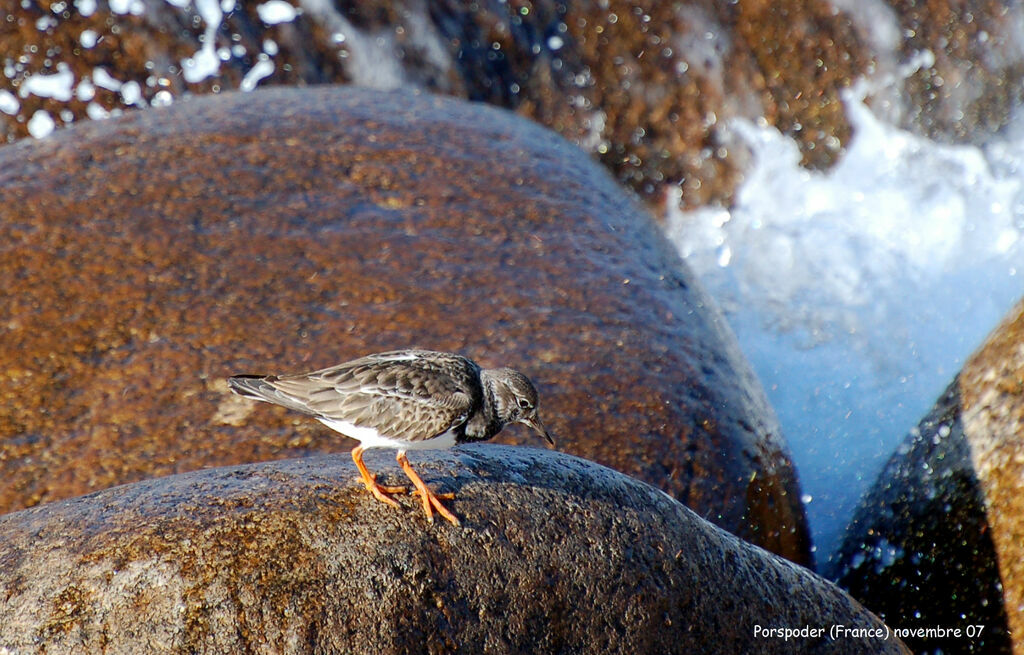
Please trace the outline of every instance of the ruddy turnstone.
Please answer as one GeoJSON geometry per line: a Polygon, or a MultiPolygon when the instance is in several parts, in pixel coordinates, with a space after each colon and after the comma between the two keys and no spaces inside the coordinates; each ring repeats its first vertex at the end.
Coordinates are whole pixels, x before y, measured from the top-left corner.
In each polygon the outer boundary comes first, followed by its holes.
{"type": "Polygon", "coordinates": [[[420,350],[399,350],[370,355],[339,365],[305,374],[270,376],[240,375],[228,379],[233,392],[245,397],[287,407],[313,417],[337,432],[361,442],[351,453],[367,489],[380,501],[399,506],[388,494],[408,492],[406,487],[380,486],[362,461],[363,451],[373,448],[397,449],[396,459],[419,493],[428,520],[433,521],[432,508],[456,526],[460,521],[446,508],[412,468],[405,453],[410,450],[447,449],[457,444],[488,440],[510,423],[526,424],[554,446],[552,438],[537,415],[538,392],[526,376],[511,368],[483,369],[474,362],[457,354],[420,350]]]}

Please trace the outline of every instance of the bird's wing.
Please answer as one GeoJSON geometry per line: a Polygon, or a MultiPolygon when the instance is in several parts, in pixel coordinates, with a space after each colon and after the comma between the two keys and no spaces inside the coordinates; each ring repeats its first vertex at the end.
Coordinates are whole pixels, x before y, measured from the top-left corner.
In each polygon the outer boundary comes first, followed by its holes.
{"type": "Polygon", "coordinates": [[[348,422],[357,426],[375,429],[383,437],[417,441],[431,438],[465,423],[473,409],[481,403],[482,393],[479,389],[479,374],[475,364],[459,356],[431,353],[429,358],[419,357],[415,350],[374,355],[309,374],[276,378],[271,383],[276,390],[318,417],[348,422]]]}

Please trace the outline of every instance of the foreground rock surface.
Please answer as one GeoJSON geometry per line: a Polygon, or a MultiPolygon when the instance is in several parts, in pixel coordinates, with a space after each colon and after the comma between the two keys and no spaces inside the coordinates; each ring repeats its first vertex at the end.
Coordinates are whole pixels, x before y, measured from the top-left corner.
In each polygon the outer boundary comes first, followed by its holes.
{"type": "MultiPolygon", "coordinates": [[[[332,365],[372,352],[414,346],[462,352],[485,366],[514,366],[540,386],[542,416],[563,448],[653,483],[722,527],[799,562],[809,562],[809,541],[797,482],[772,410],[721,315],[639,204],[585,155],[550,132],[502,110],[425,95],[324,87],[210,96],[105,122],[84,123],[43,141],[0,148],[1,306],[9,309],[0,331],[0,513],[151,476],[222,465],[345,450],[355,445],[303,416],[233,397],[223,379],[232,374],[299,372],[332,365]]],[[[509,428],[502,439],[536,444],[535,438],[509,428]]]]}
{"type": "MultiPolygon", "coordinates": [[[[427,524],[415,498],[403,498],[401,510],[376,502],[356,480],[356,469],[344,454],[208,470],[122,486],[0,517],[0,645],[19,652],[208,653],[395,653],[464,651],[482,653],[788,653],[797,652],[906,653],[898,641],[872,638],[790,639],[755,637],[755,627],[851,626],[881,629],[881,623],[838,589],[810,572],[720,531],[654,488],[587,461],[547,451],[491,445],[479,445],[439,454],[417,454],[414,465],[435,489],[457,494],[448,504],[464,523],[459,529],[443,521],[427,524]]],[[[401,476],[392,458],[377,453],[369,461],[387,483],[401,476]]]]}
{"type": "Polygon", "coordinates": [[[832,575],[855,596],[894,626],[985,626],[979,638],[907,639],[914,652],[1024,653],[1024,305],[1022,301],[971,358],[932,411],[895,454],[860,507],[833,565],[832,575]]]}

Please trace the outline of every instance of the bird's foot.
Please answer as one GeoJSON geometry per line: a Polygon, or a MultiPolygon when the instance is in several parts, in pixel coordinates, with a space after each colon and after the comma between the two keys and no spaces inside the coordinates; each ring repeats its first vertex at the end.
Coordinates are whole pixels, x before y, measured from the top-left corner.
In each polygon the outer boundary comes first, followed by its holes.
{"type": "Polygon", "coordinates": [[[377,483],[375,474],[370,480],[361,480],[374,497],[383,502],[397,508],[400,506],[398,502],[391,498],[389,494],[403,494],[408,493],[408,488],[401,486],[391,486],[381,485],[377,483]]]}
{"type": "MultiPolygon", "coordinates": [[[[377,482],[377,474],[371,474],[372,485],[376,487],[378,491],[387,494],[406,494],[410,493],[409,487],[405,486],[395,486],[383,485],[377,482]]],[[[366,481],[360,477],[356,479],[365,484],[369,489],[371,485],[366,483],[366,481]]],[[[416,493],[415,489],[411,493],[416,493]]]]}
{"type": "MultiPolygon", "coordinates": [[[[436,494],[426,489],[426,494],[423,498],[423,505],[429,521],[433,521],[430,509],[431,505],[438,513],[454,525],[459,527],[460,523],[457,517],[453,514],[440,502],[439,498],[454,499],[454,494],[446,493],[436,494]]],[[[418,493],[416,495],[423,495],[418,493]]]]}
{"type": "MultiPolygon", "coordinates": [[[[455,494],[451,492],[444,492],[440,493],[432,492],[428,492],[436,498],[446,500],[455,500],[455,494]]],[[[409,494],[415,496],[420,496],[422,495],[419,489],[413,489],[409,494]]]]}
{"type": "Polygon", "coordinates": [[[417,489],[413,493],[420,496],[426,516],[429,522],[433,522],[433,510],[436,509],[438,513],[454,525],[459,526],[460,522],[440,501],[441,497],[450,499],[454,498],[454,494],[436,494],[430,491],[418,474],[412,469],[404,451],[399,451],[396,458],[399,463],[417,489]]]}

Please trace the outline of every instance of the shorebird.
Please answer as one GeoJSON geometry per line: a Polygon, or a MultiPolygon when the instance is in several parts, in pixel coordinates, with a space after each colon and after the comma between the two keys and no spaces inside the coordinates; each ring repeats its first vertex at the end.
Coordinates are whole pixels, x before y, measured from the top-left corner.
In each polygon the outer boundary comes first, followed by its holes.
{"type": "Polygon", "coordinates": [[[350,452],[366,488],[380,501],[398,507],[391,494],[408,492],[406,487],[381,486],[365,466],[362,455],[366,449],[389,448],[397,450],[396,459],[417,490],[429,521],[433,522],[433,509],[456,526],[459,522],[412,468],[406,455],[409,450],[446,449],[462,443],[488,440],[500,432],[506,424],[521,423],[529,426],[553,446],[554,442],[538,416],[538,393],[528,377],[511,368],[483,369],[466,357],[451,353],[420,350],[400,350],[375,354],[309,373],[290,375],[242,375],[229,378],[230,389],[244,397],[275,404],[309,415],[336,431],[361,443],[350,452]]]}

